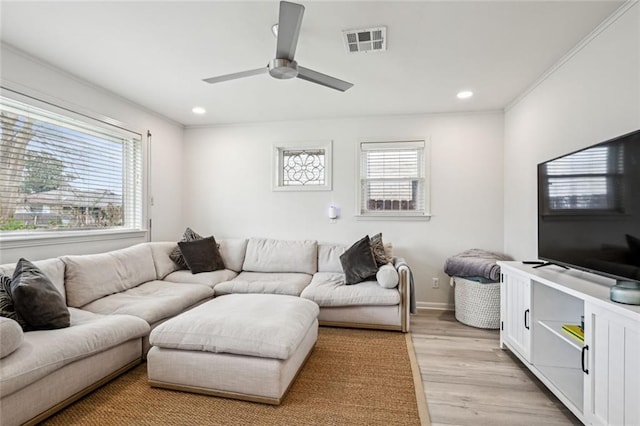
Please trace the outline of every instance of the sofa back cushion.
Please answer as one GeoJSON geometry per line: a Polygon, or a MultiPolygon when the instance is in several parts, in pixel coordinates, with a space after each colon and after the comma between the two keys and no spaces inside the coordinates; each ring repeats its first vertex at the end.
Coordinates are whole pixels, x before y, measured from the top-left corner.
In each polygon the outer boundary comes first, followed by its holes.
{"type": "MultiPolygon", "coordinates": [[[[32,262],[36,267],[42,271],[47,278],[53,283],[55,287],[61,294],[66,304],[65,283],[65,264],[58,258],[51,258],[32,262]]],[[[8,264],[0,265],[0,273],[11,277],[15,271],[16,263],[8,264]]]]}
{"type": "Polygon", "coordinates": [[[295,272],[313,274],[317,271],[317,242],[308,240],[290,241],[269,239],[251,238],[248,243],[242,270],[246,271],[261,272],[295,272]]]}
{"type": "Polygon", "coordinates": [[[168,275],[180,268],[169,256],[174,249],[179,246],[174,242],[150,242],[149,244],[156,272],[156,279],[161,280],[168,275]]]}
{"type": "Polygon", "coordinates": [[[143,243],[134,246],[101,254],[65,256],[61,258],[66,265],[65,274],[65,285],[68,305],[74,307],[81,307],[91,302],[107,295],[117,293],[137,286],[142,283],[156,279],[156,271],[151,249],[149,243],[143,243]]]}
{"type": "Polygon", "coordinates": [[[341,245],[322,243],[318,243],[318,272],[337,272],[342,273],[343,269],[340,261],[340,257],[346,250],[347,246],[341,245]]]}
{"type": "Polygon", "coordinates": [[[245,254],[247,249],[248,239],[225,239],[219,241],[219,251],[224,263],[226,269],[229,269],[236,272],[242,271],[245,254]]]}

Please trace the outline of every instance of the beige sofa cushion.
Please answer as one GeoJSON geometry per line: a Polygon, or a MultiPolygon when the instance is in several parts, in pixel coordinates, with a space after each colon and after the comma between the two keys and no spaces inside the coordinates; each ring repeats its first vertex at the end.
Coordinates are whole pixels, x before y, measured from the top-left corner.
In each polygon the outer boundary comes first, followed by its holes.
{"type": "Polygon", "coordinates": [[[317,242],[308,240],[292,241],[268,239],[251,238],[248,243],[245,257],[243,265],[243,271],[262,272],[295,272],[311,274],[317,272],[317,242]]]}
{"type": "Polygon", "coordinates": [[[8,318],[0,317],[0,358],[7,356],[20,347],[24,339],[24,334],[22,329],[18,322],[8,318]]]}
{"type": "Polygon", "coordinates": [[[188,270],[178,270],[168,275],[163,279],[166,281],[176,283],[205,285],[212,288],[219,283],[234,279],[238,274],[231,270],[225,269],[216,271],[194,274],[188,270]]]}
{"type": "Polygon", "coordinates": [[[132,339],[141,337],[149,333],[150,327],[145,321],[131,316],[117,315],[102,316],[70,307],[71,321],[71,327],[53,330],[34,331],[25,333],[24,342],[16,351],[4,358],[0,364],[0,398],[8,395],[32,383],[65,365],[100,352],[132,339]]]}
{"type": "Polygon", "coordinates": [[[149,244],[156,272],[156,276],[155,279],[161,280],[169,274],[179,269],[179,266],[174,261],[170,259],[169,254],[177,247],[177,243],[173,242],[150,242],[149,244]]]}
{"type": "Polygon", "coordinates": [[[219,241],[219,251],[225,265],[225,268],[237,272],[242,271],[243,264],[247,247],[248,241],[247,239],[227,239],[219,241]]]}
{"type": "Polygon", "coordinates": [[[216,295],[239,293],[256,293],[277,294],[299,296],[303,289],[310,283],[312,276],[308,274],[298,273],[274,273],[252,272],[241,272],[237,277],[230,281],[224,282],[217,284],[214,288],[216,295]]]}
{"type": "MultiPolygon", "coordinates": [[[[66,304],[65,279],[65,264],[58,258],[51,258],[32,262],[35,266],[43,272],[61,294],[66,304]]],[[[13,275],[16,266],[16,262],[12,264],[5,264],[0,266],[0,273],[4,274],[10,277],[13,275]]]]}
{"type": "Polygon", "coordinates": [[[398,305],[400,302],[400,294],[396,288],[392,289],[383,288],[375,281],[367,281],[352,285],[345,285],[345,281],[344,274],[323,272],[318,272],[313,277],[312,281],[301,293],[300,297],[314,301],[321,307],[350,306],[363,305],[398,305]]]}
{"type": "Polygon", "coordinates": [[[159,281],[150,281],[130,289],[104,297],[82,307],[82,309],[99,314],[123,314],[132,315],[145,320],[148,324],[153,324],[159,321],[176,315],[201,301],[213,297],[214,291],[205,285],[189,285],[159,281]]]}
{"type": "Polygon", "coordinates": [[[340,260],[340,256],[344,253],[348,246],[342,245],[319,243],[318,246],[318,272],[334,272],[343,273],[342,266],[340,260]]]}
{"type": "Polygon", "coordinates": [[[150,335],[150,345],[164,348],[237,354],[267,358],[288,359],[295,351],[311,326],[315,322],[319,312],[319,307],[315,303],[296,297],[290,296],[259,294],[229,295],[214,299],[162,324],[153,330],[150,335]]]}
{"type": "Polygon", "coordinates": [[[61,257],[66,266],[65,275],[65,283],[68,305],[74,307],[80,307],[107,295],[118,293],[148,281],[156,280],[156,271],[150,246],[147,242],[123,249],[100,254],[67,256],[61,257]]]}

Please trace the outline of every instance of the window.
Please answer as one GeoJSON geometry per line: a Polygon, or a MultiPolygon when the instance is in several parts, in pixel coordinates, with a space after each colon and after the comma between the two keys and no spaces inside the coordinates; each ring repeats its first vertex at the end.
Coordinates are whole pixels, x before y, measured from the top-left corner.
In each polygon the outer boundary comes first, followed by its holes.
{"type": "Polygon", "coordinates": [[[542,166],[543,182],[543,195],[544,209],[546,214],[598,213],[620,213],[624,212],[622,192],[624,168],[623,146],[597,146],[549,162],[542,166]]]}
{"type": "Polygon", "coordinates": [[[45,231],[91,230],[104,229],[140,230],[143,226],[143,177],[142,144],[140,135],[55,107],[44,109],[0,96],[0,230],[3,234],[45,231]]]}
{"type": "Polygon", "coordinates": [[[364,216],[428,217],[428,183],[426,177],[426,141],[402,141],[400,142],[361,142],[360,147],[360,156],[359,214],[364,216]]]}
{"type": "Polygon", "coordinates": [[[282,191],[292,190],[296,191],[305,190],[331,190],[331,141],[325,143],[278,145],[274,145],[274,181],[273,190],[282,191]]]}

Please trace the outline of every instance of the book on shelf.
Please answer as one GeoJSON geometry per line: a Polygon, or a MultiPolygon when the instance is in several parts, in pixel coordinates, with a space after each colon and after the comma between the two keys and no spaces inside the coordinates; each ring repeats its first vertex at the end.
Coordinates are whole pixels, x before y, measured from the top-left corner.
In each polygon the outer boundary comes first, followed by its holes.
{"type": "Polygon", "coordinates": [[[570,324],[565,324],[562,326],[562,330],[569,335],[579,342],[584,344],[584,332],[582,328],[578,325],[570,324]]]}

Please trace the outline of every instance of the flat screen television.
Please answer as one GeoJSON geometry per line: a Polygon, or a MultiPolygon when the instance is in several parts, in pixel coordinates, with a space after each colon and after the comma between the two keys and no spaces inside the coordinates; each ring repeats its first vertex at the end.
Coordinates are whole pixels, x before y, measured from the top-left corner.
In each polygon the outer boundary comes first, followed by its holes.
{"type": "Polygon", "coordinates": [[[639,130],[542,163],[538,164],[538,258],[562,266],[584,270],[616,279],[618,283],[640,283],[640,130],[639,130]]]}

